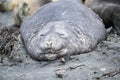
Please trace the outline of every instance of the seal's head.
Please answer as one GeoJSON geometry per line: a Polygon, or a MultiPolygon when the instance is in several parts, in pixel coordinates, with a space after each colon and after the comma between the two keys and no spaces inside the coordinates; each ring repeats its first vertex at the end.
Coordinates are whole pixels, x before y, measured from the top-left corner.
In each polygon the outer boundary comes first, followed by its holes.
{"type": "Polygon", "coordinates": [[[64,55],[69,55],[74,53],[75,54],[79,52],[80,43],[81,44],[83,43],[81,42],[80,41],[77,31],[75,30],[75,26],[71,25],[69,22],[65,22],[55,21],[56,22],[51,22],[47,24],[33,36],[30,38],[27,44],[28,48],[28,50],[30,54],[34,59],[41,60],[53,60],[59,57],[66,56],[64,55]]]}

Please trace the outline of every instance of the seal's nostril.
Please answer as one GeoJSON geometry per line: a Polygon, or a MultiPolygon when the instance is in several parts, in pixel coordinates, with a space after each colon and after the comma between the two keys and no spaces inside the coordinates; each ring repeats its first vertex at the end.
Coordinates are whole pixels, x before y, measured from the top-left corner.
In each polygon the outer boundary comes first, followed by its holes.
{"type": "Polygon", "coordinates": [[[48,48],[52,48],[52,46],[53,42],[51,40],[50,42],[46,42],[46,44],[48,48]]]}

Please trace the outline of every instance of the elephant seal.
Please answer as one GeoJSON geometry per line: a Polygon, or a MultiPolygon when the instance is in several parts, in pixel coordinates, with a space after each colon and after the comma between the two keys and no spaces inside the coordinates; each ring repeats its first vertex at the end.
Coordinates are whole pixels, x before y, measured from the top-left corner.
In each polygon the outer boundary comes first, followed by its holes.
{"type": "Polygon", "coordinates": [[[93,50],[97,43],[105,39],[106,37],[106,30],[102,21],[91,9],[84,5],[80,3],[79,2],[78,4],[79,0],[59,0],[61,1],[52,2],[47,4],[43,6],[35,13],[29,17],[25,20],[23,22],[20,28],[20,32],[24,43],[29,55],[34,59],[37,60],[54,60],[61,57],[70,55],[79,54],[93,50]]]}
{"type": "Polygon", "coordinates": [[[120,0],[85,0],[84,4],[88,6],[89,7],[102,18],[104,23],[107,29],[108,28],[112,26],[116,31],[119,36],[120,34],[120,0]]]}
{"type": "Polygon", "coordinates": [[[2,2],[2,4],[0,4],[0,11],[9,11],[13,10],[16,5],[17,4],[21,1],[23,0],[1,0],[2,2]]]}
{"type": "Polygon", "coordinates": [[[23,2],[27,2],[25,3],[30,4],[28,5],[34,7],[30,9],[32,10],[30,11],[34,11],[34,9],[35,9],[39,6],[37,5],[41,6],[45,4],[46,3],[51,2],[51,0],[0,0],[0,11],[8,11],[15,10],[13,9],[17,6],[15,5],[18,5],[23,2]]]}
{"type": "Polygon", "coordinates": [[[18,2],[15,7],[13,12],[15,24],[16,26],[20,26],[24,19],[29,16],[33,14],[35,12],[42,6],[52,1],[48,0],[21,0],[20,2],[19,0],[19,4],[18,2]]]}

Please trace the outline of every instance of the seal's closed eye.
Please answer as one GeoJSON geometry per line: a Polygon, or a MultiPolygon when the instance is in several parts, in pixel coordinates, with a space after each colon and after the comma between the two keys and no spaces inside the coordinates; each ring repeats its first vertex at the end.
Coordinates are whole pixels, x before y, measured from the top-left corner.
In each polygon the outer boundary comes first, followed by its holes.
{"type": "Polygon", "coordinates": [[[61,33],[56,33],[60,36],[58,37],[65,38],[66,37],[65,34],[61,33]]]}

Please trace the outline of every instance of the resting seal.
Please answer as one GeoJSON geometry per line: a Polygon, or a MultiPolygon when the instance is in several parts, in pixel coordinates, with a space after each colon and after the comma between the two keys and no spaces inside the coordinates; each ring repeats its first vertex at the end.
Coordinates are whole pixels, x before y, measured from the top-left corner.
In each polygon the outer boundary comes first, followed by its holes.
{"type": "Polygon", "coordinates": [[[31,16],[24,21],[21,26],[20,31],[21,34],[26,48],[31,57],[37,60],[54,60],[58,58],[59,57],[66,56],[64,55],[78,54],[91,51],[97,44],[99,42],[105,39],[106,35],[106,30],[104,27],[104,25],[99,17],[90,9],[82,4],[78,2],[76,2],[80,0],[62,0],[60,1],[49,3],[44,6],[31,16]]]}
{"type": "Polygon", "coordinates": [[[94,13],[96,13],[102,18],[104,23],[106,27],[107,28],[113,26],[113,27],[116,31],[119,36],[120,34],[120,0],[85,0],[85,2],[84,3],[94,11],[96,12],[94,13]]]}
{"type": "Polygon", "coordinates": [[[22,1],[24,0],[1,0],[0,1],[1,2],[2,1],[2,4],[0,4],[0,11],[12,11],[17,4],[22,1]]]}

